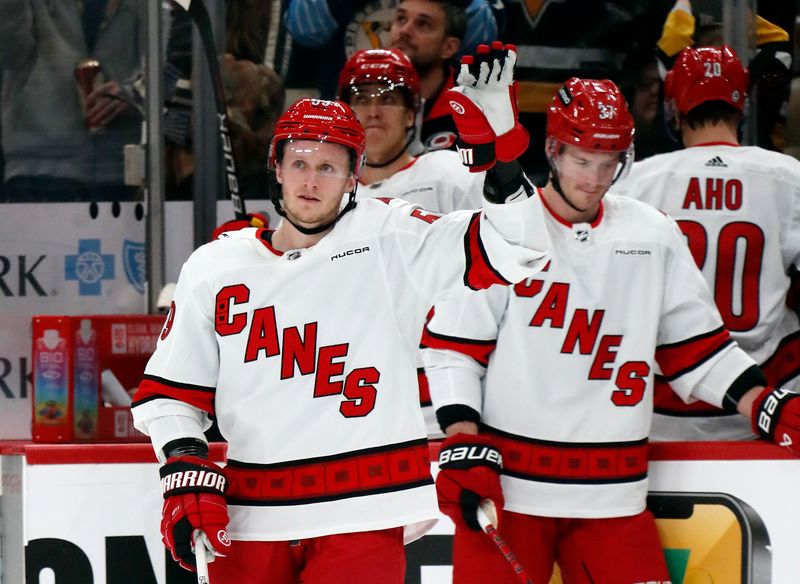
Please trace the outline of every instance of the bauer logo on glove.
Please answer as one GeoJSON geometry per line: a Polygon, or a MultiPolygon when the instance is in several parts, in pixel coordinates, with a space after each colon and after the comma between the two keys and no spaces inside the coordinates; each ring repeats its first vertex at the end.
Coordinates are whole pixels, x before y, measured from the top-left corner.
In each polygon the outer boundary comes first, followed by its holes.
{"type": "Polygon", "coordinates": [[[457,526],[465,527],[477,531],[481,530],[477,515],[478,507],[483,499],[492,499],[500,515],[504,502],[500,478],[502,467],[502,456],[490,437],[479,435],[456,434],[447,438],[442,444],[439,457],[439,473],[436,480],[437,493],[440,510],[451,518],[457,526]]]}
{"type": "Polygon", "coordinates": [[[483,461],[488,465],[496,467],[499,473],[502,468],[502,457],[499,451],[489,446],[478,446],[469,445],[465,446],[453,447],[440,451],[439,466],[442,467],[446,466],[450,468],[470,467],[483,461]]]}
{"type": "Polygon", "coordinates": [[[753,430],[762,437],[771,440],[780,446],[788,448],[796,453],[800,453],[800,398],[800,394],[784,388],[773,389],[767,386],[759,395],[753,405],[753,430]]]}

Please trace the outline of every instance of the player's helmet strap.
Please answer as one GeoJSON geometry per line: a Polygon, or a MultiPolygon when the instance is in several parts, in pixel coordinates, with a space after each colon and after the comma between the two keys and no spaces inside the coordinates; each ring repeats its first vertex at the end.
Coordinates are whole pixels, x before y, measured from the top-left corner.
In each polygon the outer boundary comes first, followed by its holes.
{"type": "Polygon", "coordinates": [[[277,213],[292,225],[296,229],[305,235],[313,235],[324,232],[334,225],[348,212],[355,208],[357,204],[356,199],[357,182],[349,196],[347,204],[341,210],[337,216],[332,221],[311,228],[302,226],[296,223],[289,218],[283,208],[281,188],[273,174],[269,184],[270,192],[270,198],[277,213]]]}
{"type": "Polygon", "coordinates": [[[568,198],[561,187],[557,167],[552,163],[550,158],[547,159],[551,170],[551,182],[554,189],[560,196],[562,199],[569,207],[578,212],[583,212],[587,209],[582,209],[573,204],[568,198]]]}

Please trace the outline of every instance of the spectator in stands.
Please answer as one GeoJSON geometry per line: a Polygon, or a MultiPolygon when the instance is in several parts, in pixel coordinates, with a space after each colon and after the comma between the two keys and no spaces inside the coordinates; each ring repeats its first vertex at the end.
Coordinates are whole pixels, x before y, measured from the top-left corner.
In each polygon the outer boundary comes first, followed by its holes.
{"type": "MultiPolygon", "coordinates": [[[[265,30],[251,23],[241,30],[242,12],[248,4],[245,0],[228,4],[228,28],[238,32],[228,36],[228,47],[237,54],[225,53],[222,68],[230,133],[237,164],[240,192],[247,198],[268,199],[268,185],[267,174],[263,164],[275,121],[283,110],[285,95],[282,81],[272,68],[260,63],[259,48],[265,30]]],[[[173,13],[168,42],[165,70],[165,96],[166,104],[165,123],[168,197],[174,199],[191,199],[193,195],[193,162],[191,136],[192,91],[191,78],[192,65],[191,54],[192,21],[184,10],[176,8],[173,13]]]]}
{"type": "Polygon", "coordinates": [[[136,190],[124,186],[123,146],[141,140],[141,115],[133,105],[132,82],[140,66],[140,4],[131,0],[86,0],[82,3],[54,0],[45,3],[32,0],[4,0],[0,5],[0,66],[3,75],[2,112],[2,146],[5,158],[4,200],[13,201],[63,201],[131,198],[136,190]],[[99,63],[100,72],[93,81],[87,80],[85,92],[80,92],[75,76],[76,66],[89,57],[99,63]]]}
{"type": "Polygon", "coordinates": [[[276,120],[283,111],[285,94],[281,80],[270,67],[245,59],[237,60],[232,54],[226,54],[223,63],[223,74],[229,123],[232,139],[232,145],[237,158],[237,169],[240,180],[240,187],[243,193],[267,194],[267,173],[263,163],[264,155],[268,150],[276,120]]]}
{"type": "Polygon", "coordinates": [[[626,73],[620,87],[628,102],[635,125],[635,160],[641,160],[653,155],[674,150],[677,146],[667,132],[663,112],[663,81],[659,72],[657,58],[651,54],[634,51],[623,69],[626,73]]]}
{"type": "Polygon", "coordinates": [[[410,58],[420,77],[421,96],[425,99],[421,140],[425,149],[435,149],[454,148],[457,133],[445,97],[446,92],[455,85],[456,68],[452,59],[458,54],[466,32],[466,12],[459,2],[447,0],[400,0],[390,30],[389,41],[392,47],[398,48],[410,58]]]}
{"type": "MultiPolygon", "coordinates": [[[[344,63],[356,50],[393,46],[407,52],[421,77],[422,96],[425,100],[421,141],[426,149],[454,147],[454,128],[445,104],[436,99],[453,84],[451,58],[458,54],[472,52],[477,45],[495,40],[498,34],[497,19],[487,0],[335,0],[291,0],[286,15],[286,24],[296,44],[319,49],[313,53],[318,65],[315,78],[322,98],[329,98],[335,95],[338,74],[344,63]]],[[[293,51],[293,58],[302,56],[301,50],[293,51]]],[[[412,146],[414,152],[420,148],[412,146]]]]}

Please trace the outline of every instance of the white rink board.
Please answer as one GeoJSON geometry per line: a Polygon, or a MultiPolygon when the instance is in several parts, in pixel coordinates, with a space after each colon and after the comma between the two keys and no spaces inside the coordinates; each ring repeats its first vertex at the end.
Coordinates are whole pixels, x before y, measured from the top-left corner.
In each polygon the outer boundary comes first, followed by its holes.
{"type": "MultiPolygon", "coordinates": [[[[18,463],[22,455],[3,456],[3,485],[17,485],[23,525],[8,524],[15,514],[4,508],[2,538],[23,535],[26,544],[47,539],[61,540],[66,547],[79,549],[88,559],[95,583],[105,582],[107,563],[106,551],[110,541],[144,542],[132,552],[146,574],[153,573],[158,584],[166,584],[164,555],[159,533],[161,498],[158,491],[157,464],[151,463],[60,464],[8,464],[12,458],[18,463]]],[[[755,511],[767,530],[772,551],[771,579],[757,580],[756,584],[797,584],[800,573],[800,535],[797,529],[800,517],[800,499],[797,495],[797,487],[800,483],[800,460],[766,460],[656,461],[651,463],[651,490],[693,493],[726,493],[745,502],[755,511]]],[[[437,557],[413,567],[415,574],[406,582],[424,584],[449,584],[451,571],[447,558],[437,557]]],[[[433,547],[435,537],[441,542],[452,534],[452,525],[447,517],[443,519],[423,540],[411,545],[422,550],[433,547]]],[[[13,573],[14,564],[22,558],[3,555],[4,572],[13,573]]],[[[409,548],[409,560],[422,557],[409,548]]],[[[13,584],[3,579],[1,584],[13,584]]]]}

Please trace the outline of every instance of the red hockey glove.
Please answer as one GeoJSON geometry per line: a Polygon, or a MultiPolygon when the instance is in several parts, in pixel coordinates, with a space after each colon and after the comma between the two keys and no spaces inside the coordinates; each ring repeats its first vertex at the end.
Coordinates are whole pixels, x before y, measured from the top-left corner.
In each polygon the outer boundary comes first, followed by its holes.
{"type": "Polygon", "coordinates": [[[201,529],[206,535],[215,555],[224,556],[230,548],[230,540],[226,530],[228,520],[227,505],[224,495],[227,485],[227,480],[220,467],[208,460],[194,456],[179,456],[170,458],[160,470],[162,492],[165,500],[162,511],[161,533],[163,543],[170,551],[174,559],[184,568],[194,571],[197,567],[193,549],[193,534],[196,529],[201,529]]]}
{"type": "Polygon", "coordinates": [[[517,159],[526,150],[529,140],[528,131],[518,122],[516,86],[513,75],[516,58],[515,46],[496,41],[490,46],[480,44],[475,55],[462,56],[460,73],[457,79],[458,86],[448,91],[447,96],[459,134],[457,146],[463,163],[474,173],[493,167],[495,160],[510,162],[517,159]]]}
{"type": "Polygon", "coordinates": [[[215,228],[212,234],[212,241],[218,239],[221,234],[228,231],[235,231],[250,227],[260,228],[269,226],[269,219],[266,215],[259,213],[246,213],[246,219],[236,219],[225,222],[215,228]]]}
{"type": "Polygon", "coordinates": [[[754,402],[752,423],[754,432],[759,435],[769,439],[777,444],[788,448],[794,453],[800,455],[800,398],[800,394],[784,389],[774,389],[767,387],[759,395],[754,402]]]}
{"type": "Polygon", "coordinates": [[[443,441],[439,456],[439,473],[436,480],[436,486],[440,510],[450,517],[457,526],[465,526],[477,531],[481,530],[477,516],[477,510],[482,499],[490,498],[495,504],[499,515],[504,503],[499,474],[502,468],[502,458],[500,452],[492,445],[492,441],[485,436],[464,434],[456,434],[443,441]]]}

